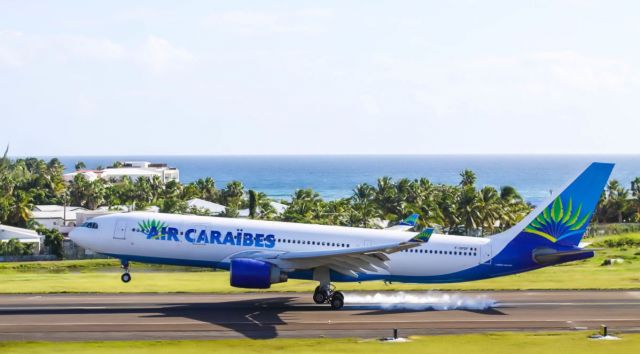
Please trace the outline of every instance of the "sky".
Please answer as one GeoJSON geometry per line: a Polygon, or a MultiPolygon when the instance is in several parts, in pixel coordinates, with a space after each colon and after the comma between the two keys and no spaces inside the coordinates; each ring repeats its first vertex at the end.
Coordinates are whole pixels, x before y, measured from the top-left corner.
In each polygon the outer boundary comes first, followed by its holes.
{"type": "Polygon", "coordinates": [[[640,44],[640,2],[634,1],[308,1],[14,1],[0,0],[0,147],[10,143],[10,155],[168,155],[287,154],[595,154],[640,154],[640,44]]]}

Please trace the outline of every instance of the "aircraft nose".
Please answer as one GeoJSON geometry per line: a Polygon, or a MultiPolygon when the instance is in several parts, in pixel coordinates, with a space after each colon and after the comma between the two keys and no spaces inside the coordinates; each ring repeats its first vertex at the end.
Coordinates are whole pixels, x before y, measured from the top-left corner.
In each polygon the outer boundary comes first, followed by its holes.
{"type": "Polygon", "coordinates": [[[81,241],[81,235],[82,231],[81,228],[77,227],[75,227],[69,232],[68,236],[73,242],[78,243],[81,241]]]}

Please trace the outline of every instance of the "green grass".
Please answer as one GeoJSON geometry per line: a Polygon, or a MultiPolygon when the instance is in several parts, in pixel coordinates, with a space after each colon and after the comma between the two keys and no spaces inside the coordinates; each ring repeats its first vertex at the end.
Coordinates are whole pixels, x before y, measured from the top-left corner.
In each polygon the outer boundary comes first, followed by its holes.
{"type": "MultiPolygon", "coordinates": [[[[42,293],[87,292],[91,293],[112,292],[136,293],[141,292],[198,292],[231,293],[254,291],[229,287],[228,272],[205,270],[194,268],[132,264],[133,280],[126,285],[119,280],[118,262],[114,260],[86,260],[82,261],[0,263],[0,293],[42,293]]],[[[627,246],[620,248],[608,248],[598,252],[594,258],[510,276],[465,283],[441,284],[385,284],[381,282],[347,283],[338,283],[337,286],[344,291],[450,290],[534,290],[557,289],[640,289],[640,248],[627,246]],[[609,266],[601,266],[605,258],[622,258],[626,262],[609,266]]],[[[291,280],[286,283],[273,285],[269,291],[288,292],[307,292],[315,287],[315,282],[291,280]]],[[[594,246],[605,246],[620,238],[640,240],[640,233],[594,238],[594,246]]]]}
{"type": "Polygon", "coordinates": [[[96,354],[121,352],[125,351],[129,354],[160,353],[178,353],[183,354],[211,352],[242,354],[247,353],[267,354],[272,353],[374,353],[378,354],[415,353],[485,353],[489,350],[493,354],[561,353],[565,354],[578,353],[637,353],[640,347],[640,334],[626,334],[621,336],[622,340],[612,341],[599,341],[588,339],[585,331],[571,333],[499,333],[452,335],[421,337],[412,337],[410,342],[398,343],[386,343],[375,340],[345,339],[277,339],[256,341],[247,339],[198,341],[123,341],[101,342],[0,342],[0,351],[4,354],[18,354],[27,353],[34,354],[55,352],[56,354],[77,353],[91,353],[96,354]]]}

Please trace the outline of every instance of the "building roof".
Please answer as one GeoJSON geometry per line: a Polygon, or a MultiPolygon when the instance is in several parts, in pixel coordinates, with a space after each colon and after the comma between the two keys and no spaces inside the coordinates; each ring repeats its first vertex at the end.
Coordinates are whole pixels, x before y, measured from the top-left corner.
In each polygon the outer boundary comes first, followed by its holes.
{"type": "Polygon", "coordinates": [[[76,220],[76,212],[82,212],[87,211],[87,209],[81,207],[73,206],[66,206],[66,214],[63,206],[37,206],[31,213],[31,219],[65,219],[69,221],[76,220]],[[41,207],[45,207],[41,211],[41,207]]]}
{"type": "Polygon", "coordinates": [[[65,181],[72,181],[75,177],[78,174],[82,174],[85,178],[86,180],[91,181],[96,180],[98,177],[98,173],[97,175],[96,171],[90,170],[81,170],[77,171],[64,174],[63,177],[65,181]]]}
{"type": "Polygon", "coordinates": [[[156,171],[142,168],[128,167],[122,168],[109,168],[101,171],[101,178],[107,179],[111,177],[128,176],[153,176],[157,175],[160,176],[162,172],[155,170],[156,171]]]}
{"type": "Polygon", "coordinates": [[[276,211],[277,214],[279,215],[284,213],[288,207],[288,205],[287,205],[273,201],[271,201],[270,204],[276,211]]]}
{"type": "Polygon", "coordinates": [[[125,205],[114,205],[112,206],[101,206],[97,208],[97,210],[102,211],[106,211],[123,212],[127,212],[129,211],[129,207],[125,205]]]}
{"type": "MultiPolygon", "coordinates": [[[[63,210],[63,206],[59,205],[35,205],[32,210],[35,211],[61,211],[63,210]]],[[[67,206],[67,211],[80,209],[84,209],[83,207],[77,206],[67,206]]]]}
{"type": "Polygon", "coordinates": [[[187,205],[190,207],[194,207],[207,210],[213,214],[218,214],[226,212],[226,207],[220,204],[215,203],[197,198],[195,198],[187,201],[187,205]]]}
{"type": "Polygon", "coordinates": [[[5,225],[0,225],[0,241],[7,241],[11,239],[17,239],[21,242],[40,242],[41,236],[37,234],[35,230],[21,228],[5,225]]]}

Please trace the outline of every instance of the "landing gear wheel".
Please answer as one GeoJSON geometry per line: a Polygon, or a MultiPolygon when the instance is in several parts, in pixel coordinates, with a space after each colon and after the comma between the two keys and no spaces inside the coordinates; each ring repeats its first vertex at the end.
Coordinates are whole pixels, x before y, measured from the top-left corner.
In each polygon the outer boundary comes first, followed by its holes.
{"type": "Polygon", "coordinates": [[[344,305],[344,297],[342,293],[340,292],[335,292],[331,298],[330,303],[331,307],[333,310],[337,310],[341,309],[344,305]]]}
{"type": "Polygon", "coordinates": [[[322,292],[319,286],[315,289],[313,296],[313,299],[316,304],[322,304],[327,302],[327,296],[325,292],[323,290],[322,292]]]}
{"type": "Polygon", "coordinates": [[[127,283],[131,280],[131,275],[128,273],[123,273],[121,276],[121,278],[122,282],[127,283]]]}

